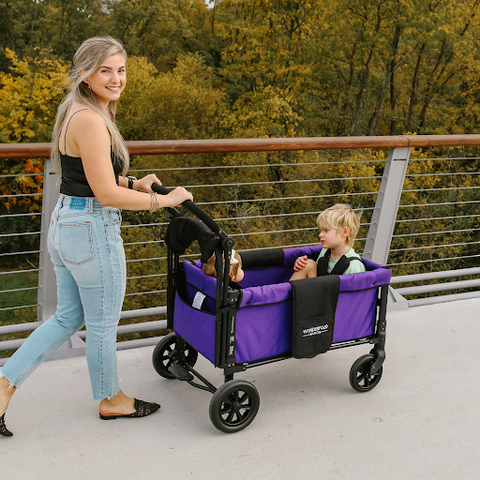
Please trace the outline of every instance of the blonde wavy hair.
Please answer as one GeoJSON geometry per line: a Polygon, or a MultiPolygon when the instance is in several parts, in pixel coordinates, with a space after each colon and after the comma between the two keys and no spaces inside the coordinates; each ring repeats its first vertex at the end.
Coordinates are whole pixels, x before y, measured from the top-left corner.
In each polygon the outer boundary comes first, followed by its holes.
{"type": "Polygon", "coordinates": [[[350,232],[347,238],[347,242],[352,247],[360,228],[360,219],[362,215],[362,212],[355,212],[349,204],[336,204],[320,213],[317,218],[317,224],[318,228],[327,227],[334,229],[341,233],[345,227],[349,228],[350,232]]]}
{"type": "Polygon", "coordinates": [[[109,36],[103,37],[92,37],[83,42],[74,55],[73,64],[69,78],[70,91],[59,105],[52,137],[51,156],[53,160],[56,172],[61,176],[61,165],[59,147],[60,135],[68,113],[73,102],[78,102],[101,116],[104,120],[112,141],[112,149],[122,168],[123,176],[128,171],[129,157],[127,146],[115,123],[116,102],[110,101],[107,111],[102,107],[93,91],[89,89],[84,80],[95,72],[108,57],[120,54],[127,60],[127,54],[121,42],[109,36]]]}

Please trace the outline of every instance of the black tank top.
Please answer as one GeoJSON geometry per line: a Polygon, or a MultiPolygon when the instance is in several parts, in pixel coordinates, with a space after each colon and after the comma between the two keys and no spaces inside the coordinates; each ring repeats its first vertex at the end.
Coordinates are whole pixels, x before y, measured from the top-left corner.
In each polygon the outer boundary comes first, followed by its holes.
{"type": "MultiPolygon", "coordinates": [[[[82,161],[80,157],[74,157],[59,152],[60,156],[62,172],[62,181],[60,187],[60,193],[70,196],[79,197],[95,197],[95,196],[88,183],[84,170],[82,161]]],[[[119,181],[119,176],[123,169],[123,160],[111,150],[111,159],[117,185],[119,181]]],[[[74,112],[68,121],[65,131],[65,136],[64,145],[66,150],[66,136],[69,124],[73,115],[85,109],[74,112]]]]}

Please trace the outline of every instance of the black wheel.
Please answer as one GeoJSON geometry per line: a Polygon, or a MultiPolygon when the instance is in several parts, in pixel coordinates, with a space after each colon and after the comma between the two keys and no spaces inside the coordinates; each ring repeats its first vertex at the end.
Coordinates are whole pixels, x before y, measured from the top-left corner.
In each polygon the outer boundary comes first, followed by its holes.
{"type": "Polygon", "coordinates": [[[380,382],[383,372],[383,365],[372,377],[369,373],[371,367],[376,360],[376,356],[372,354],[366,354],[356,360],[352,366],[350,372],[350,383],[353,389],[359,392],[366,392],[371,390],[380,382]]]}
{"type": "Polygon", "coordinates": [[[184,352],[185,359],[188,365],[192,367],[194,366],[198,357],[198,352],[186,342],[180,342],[180,337],[173,333],[162,338],[155,347],[152,357],[153,365],[157,373],[164,378],[169,379],[177,378],[168,371],[169,366],[175,361],[182,358],[182,353],[179,349],[180,343],[184,343],[185,347],[184,352]]]}
{"type": "Polygon", "coordinates": [[[260,397],[258,392],[254,385],[248,382],[240,380],[231,380],[222,385],[214,394],[210,404],[209,412],[210,418],[214,426],[221,431],[227,433],[233,433],[241,430],[248,426],[254,419],[259,409],[260,403],[260,397]]]}

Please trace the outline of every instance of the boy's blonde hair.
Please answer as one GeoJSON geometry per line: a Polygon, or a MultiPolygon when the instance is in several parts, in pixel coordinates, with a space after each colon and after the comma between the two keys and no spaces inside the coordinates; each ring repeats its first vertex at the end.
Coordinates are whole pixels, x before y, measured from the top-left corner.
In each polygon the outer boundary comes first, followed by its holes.
{"type": "Polygon", "coordinates": [[[362,215],[362,212],[355,212],[349,204],[336,204],[320,213],[317,218],[317,226],[320,230],[321,227],[327,226],[336,230],[341,233],[345,227],[349,228],[350,232],[346,240],[350,246],[353,246],[360,227],[360,219],[362,215]]]}
{"type": "MultiPolygon", "coordinates": [[[[202,264],[202,271],[207,275],[214,277],[216,277],[215,262],[215,253],[209,259],[206,264],[202,264]]],[[[238,262],[234,264],[230,264],[229,278],[232,279],[236,278],[239,269],[242,265],[242,261],[240,255],[235,251],[234,257],[238,262]]]]}

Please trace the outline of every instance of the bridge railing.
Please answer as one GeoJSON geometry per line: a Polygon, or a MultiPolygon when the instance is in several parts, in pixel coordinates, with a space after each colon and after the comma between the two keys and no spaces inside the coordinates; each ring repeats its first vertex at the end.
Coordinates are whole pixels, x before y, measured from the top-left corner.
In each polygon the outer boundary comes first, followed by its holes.
{"type": "MultiPolygon", "coordinates": [[[[237,250],[316,244],[318,240],[315,219],[319,211],[337,202],[346,202],[363,212],[362,226],[354,248],[363,256],[391,267],[393,275],[390,308],[400,308],[480,295],[478,206],[480,202],[479,157],[480,135],[449,136],[419,136],[215,140],[129,142],[132,174],[139,176],[151,172],[156,173],[166,186],[184,185],[193,192],[196,203],[212,216],[235,241],[237,250]]],[[[7,165],[0,177],[3,204],[0,211],[0,350],[8,355],[22,343],[25,336],[54,312],[56,303],[55,275],[46,250],[46,239],[51,213],[58,196],[58,181],[49,158],[49,144],[2,144],[0,156],[7,165]]],[[[165,313],[166,252],[163,236],[168,224],[167,215],[144,212],[124,212],[122,231],[127,257],[127,292],[119,332],[119,349],[155,343],[166,326],[165,313]]],[[[81,353],[84,347],[84,332],[79,332],[58,355],[81,353]]],[[[198,258],[198,251],[194,247],[186,252],[186,258],[198,258]]]]}

